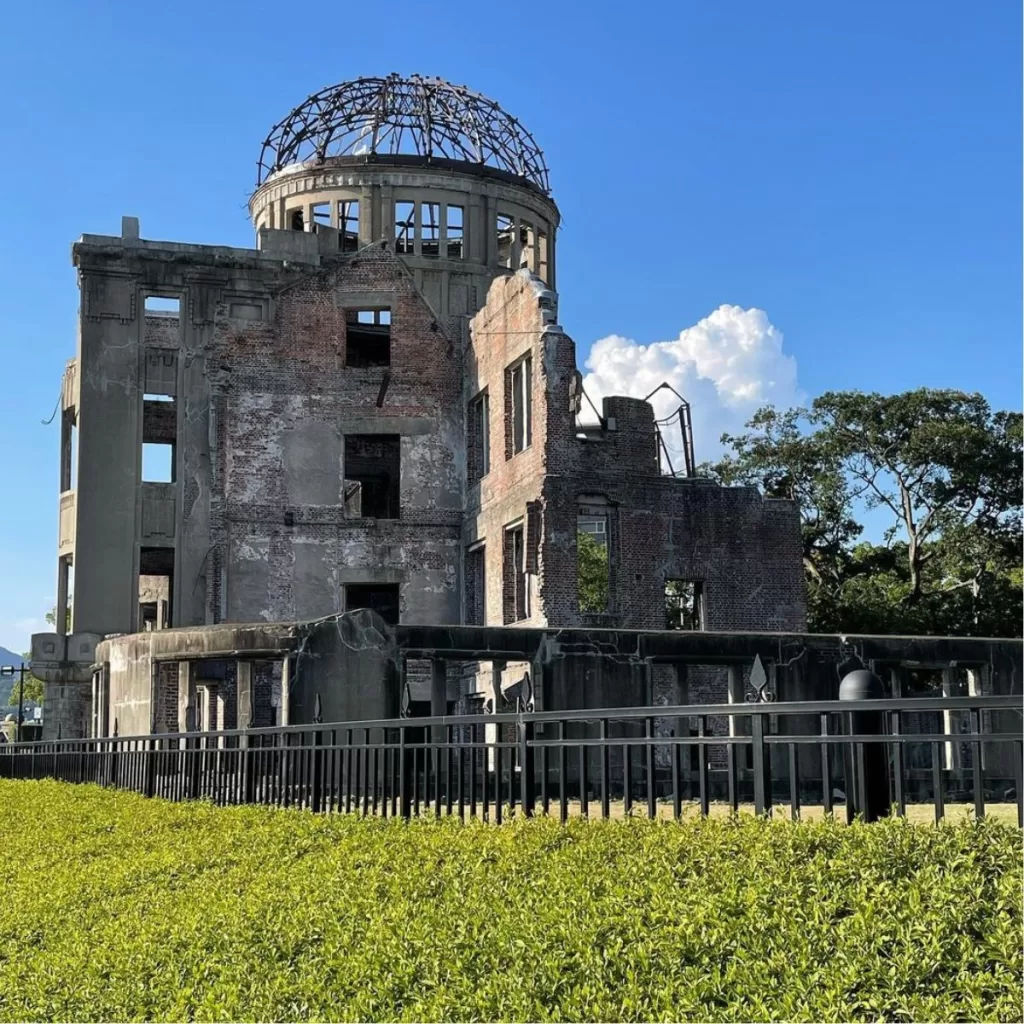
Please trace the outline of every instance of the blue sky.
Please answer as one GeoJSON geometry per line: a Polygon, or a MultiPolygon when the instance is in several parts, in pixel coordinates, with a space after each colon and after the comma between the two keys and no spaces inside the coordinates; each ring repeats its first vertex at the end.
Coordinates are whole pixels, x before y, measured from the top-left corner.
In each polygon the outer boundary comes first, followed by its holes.
{"type": "MultiPolygon", "coordinates": [[[[0,99],[3,115],[0,181],[8,201],[0,225],[0,644],[21,651],[54,599],[59,425],[42,426],[53,410],[64,362],[74,354],[77,294],[69,244],[83,232],[118,234],[121,214],[140,216],[143,237],[238,245],[253,244],[245,209],[261,141],[271,125],[310,92],[346,78],[392,72],[436,74],[490,95],[526,123],[546,152],[563,221],[558,241],[561,321],[580,346],[580,363],[598,338],[627,359],[653,342],[673,342],[662,354],[702,396],[698,457],[707,456],[717,429],[746,408],[731,402],[720,369],[700,369],[703,351],[730,365],[757,349],[747,375],[789,375],[761,398],[853,387],[888,392],[924,385],[981,390],[996,407],[1019,408],[1021,397],[1021,13],[1019,4],[758,2],[558,3],[528,6],[407,3],[292,9],[285,4],[181,1],[172,5],[48,2],[12,5],[0,34],[0,99]]],[[[616,373],[598,364],[594,378],[612,382],[616,373]]]]}

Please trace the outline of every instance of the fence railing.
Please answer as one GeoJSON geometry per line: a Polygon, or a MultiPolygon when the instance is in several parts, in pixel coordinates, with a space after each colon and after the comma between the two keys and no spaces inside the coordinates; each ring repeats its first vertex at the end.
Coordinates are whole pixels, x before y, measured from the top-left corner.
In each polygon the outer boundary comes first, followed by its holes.
{"type": "Polygon", "coordinates": [[[844,802],[848,820],[859,812],[872,819],[889,807],[902,815],[911,804],[931,804],[939,821],[949,801],[968,803],[979,817],[991,803],[1016,803],[1018,823],[1023,824],[1021,697],[987,696],[755,704],[695,705],[394,719],[254,729],[0,744],[0,778],[93,782],[171,800],[204,799],[220,804],[258,804],[409,818],[422,814],[475,816],[500,823],[509,813],[614,816],[634,813],[680,817],[688,805],[707,815],[713,803],[770,814],[774,805],[787,805],[795,818],[811,803],[829,812],[844,802]],[[911,731],[930,717],[942,730],[911,731]]]}

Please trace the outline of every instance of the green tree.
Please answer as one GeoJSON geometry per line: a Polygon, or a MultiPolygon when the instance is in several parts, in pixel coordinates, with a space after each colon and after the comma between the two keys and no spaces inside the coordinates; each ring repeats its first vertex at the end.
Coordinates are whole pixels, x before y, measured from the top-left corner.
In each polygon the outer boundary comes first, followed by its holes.
{"type": "MultiPolygon", "coordinates": [[[[43,682],[26,670],[24,682],[24,701],[31,700],[41,704],[43,700],[43,682]]],[[[15,675],[13,688],[8,699],[8,706],[17,706],[19,702],[20,689],[21,685],[20,676],[15,675]]],[[[23,656],[27,664],[30,655],[26,652],[23,656]]]]}
{"type": "Polygon", "coordinates": [[[607,611],[609,594],[609,566],[607,546],[599,541],[591,534],[581,530],[577,534],[578,594],[580,611],[587,613],[600,613],[607,611]]]}
{"type": "Polygon", "coordinates": [[[948,390],[921,389],[892,396],[830,391],[813,402],[809,410],[760,410],[748,425],[748,434],[722,437],[732,452],[707,471],[724,483],[758,484],[766,495],[792,498],[801,507],[811,629],[830,631],[1020,636],[1021,629],[1021,414],[991,411],[983,396],[948,390]],[[857,508],[889,514],[881,545],[861,541],[857,508]]]}
{"type": "MultiPolygon", "coordinates": [[[[65,616],[65,632],[71,632],[71,596],[69,593],[68,604],[65,616]]],[[[45,618],[46,622],[50,625],[56,625],[56,605],[50,612],[46,613],[45,618]]]]}

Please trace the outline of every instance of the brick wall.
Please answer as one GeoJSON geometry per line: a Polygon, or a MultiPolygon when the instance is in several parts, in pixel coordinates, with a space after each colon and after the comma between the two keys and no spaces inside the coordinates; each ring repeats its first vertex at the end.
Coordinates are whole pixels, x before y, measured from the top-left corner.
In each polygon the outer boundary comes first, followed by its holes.
{"type": "Polygon", "coordinates": [[[340,611],[345,582],[400,582],[402,617],[408,621],[458,621],[460,595],[458,586],[463,480],[465,470],[461,354],[452,340],[451,325],[438,320],[399,261],[381,245],[316,272],[310,271],[273,294],[272,316],[263,322],[230,319],[228,303],[218,307],[212,375],[215,411],[213,535],[221,570],[214,574],[212,608],[222,608],[227,620],[309,618],[340,611]],[[399,519],[355,519],[346,517],[343,501],[343,456],[346,434],[402,433],[399,519]],[[345,366],[345,305],[364,306],[369,293],[391,308],[391,367],[354,368],[345,366]]]}
{"type": "Polygon", "coordinates": [[[660,475],[654,413],[648,402],[622,397],[606,398],[602,411],[608,428],[596,437],[579,438],[569,396],[576,372],[575,343],[553,323],[554,311],[539,282],[521,273],[493,283],[484,310],[472,321],[467,395],[474,395],[486,386],[491,396],[491,473],[467,491],[467,541],[482,539],[487,543],[487,623],[507,621],[511,598],[504,527],[525,515],[528,503],[538,502],[542,523],[538,576],[532,579],[531,624],[611,626],[660,629],[666,627],[665,582],[668,578],[702,581],[707,629],[805,630],[805,595],[798,514],[792,503],[762,499],[754,488],[722,488],[707,481],[673,479],[660,475]],[[581,505],[603,504],[608,511],[610,565],[609,608],[604,614],[580,614],[576,544],[577,515],[581,505]],[[528,353],[533,357],[533,444],[527,451],[511,456],[511,406],[508,397],[508,368],[528,353]],[[498,388],[503,396],[501,417],[494,416],[498,388]]]}

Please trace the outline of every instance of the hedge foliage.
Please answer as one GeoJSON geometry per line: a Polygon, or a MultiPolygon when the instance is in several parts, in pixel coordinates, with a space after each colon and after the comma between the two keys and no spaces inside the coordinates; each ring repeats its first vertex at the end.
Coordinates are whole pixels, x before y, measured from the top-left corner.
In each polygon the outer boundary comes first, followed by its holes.
{"type": "Polygon", "coordinates": [[[870,826],[731,818],[689,822],[518,821],[504,825],[362,820],[271,809],[176,805],[128,794],[50,782],[0,782],[0,1017],[4,1020],[709,1020],[1006,1020],[1022,1020],[1021,831],[989,820],[937,827],[892,821],[870,826]]]}

